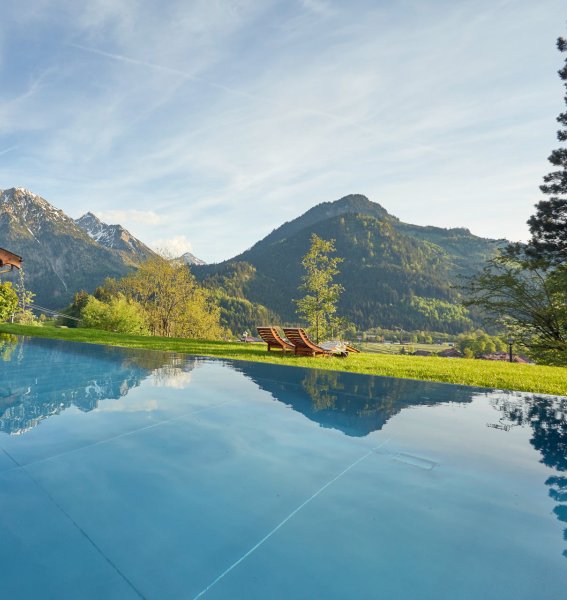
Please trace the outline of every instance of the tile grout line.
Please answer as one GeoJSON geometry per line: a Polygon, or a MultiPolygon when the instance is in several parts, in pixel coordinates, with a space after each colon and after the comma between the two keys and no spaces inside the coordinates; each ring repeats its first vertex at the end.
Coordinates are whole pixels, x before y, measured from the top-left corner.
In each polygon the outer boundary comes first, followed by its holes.
{"type": "Polygon", "coordinates": [[[24,465],[20,464],[10,453],[1,447],[2,452],[14,463],[15,467],[6,470],[5,472],[19,470],[23,471],[27,476],[47,497],[55,506],[81,534],[95,550],[131,588],[140,599],[145,600],[147,599],[133,583],[102,550],[89,535],[71,516],[54,497],[50,494],[48,490],[35,479],[27,468],[61,456],[87,448],[112,441],[116,439],[181,419],[232,403],[232,401],[226,401],[219,404],[202,408],[191,412],[138,429],[128,432],[75,449],[24,465]]]}
{"type": "Polygon", "coordinates": [[[142,600],[146,600],[146,598],[126,576],[113,562],[109,557],[105,555],[101,549],[87,533],[63,508],[55,499],[32,475],[32,474],[3,448],[2,450],[27,476],[40,491],[47,496],[47,497],[63,515],[73,525],[95,550],[116,572],[131,588],[142,600]]]}
{"type": "Polygon", "coordinates": [[[147,599],[138,588],[134,584],[101,549],[89,535],[65,510],[55,499],[32,475],[27,469],[26,466],[21,466],[23,470],[29,478],[48,498],[62,514],[72,524],[94,549],[109,565],[127,584],[136,594],[136,595],[143,600],[147,599]]]}
{"type": "Polygon", "coordinates": [[[389,438],[376,447],[372,448],[365,454],[353,462],[337,475],[326,483],[318,490],[295,509],[258,542],[237,560],[218,576],[207,586],[192,599],[197,600],[203,596],[220,581],[271,537],[303,508],[344,475],[353,468],[388,443],[391,439],[389,438]]]}
{"type": "Polygon", "coordinates": [[[4,472],[12,471],[21,468],[25,468],[53,460],[63,456],[110,442],[125,437],[185,418],[213,409],[218,408],[233,402],[229,400],[222,403],[206,407],[186,413],[182,415],[161,421],[133,430],[126,432],[101,440],[66,451],[55,454],[54,455],[39,459],[23,465],[14,460],[4,449],[4,451],[12,460],[17,466],[5,470],[4,472]]]}
{"type": "Polygon", "coordinates": [[[21,466],[18,462],[17,462],[15,458],[11,456],[11,454],[3,448],[2,449],[3,453],[17,466],[15,467],[9,468],[2,472],[12,471],[22,467],[21,466]]]}

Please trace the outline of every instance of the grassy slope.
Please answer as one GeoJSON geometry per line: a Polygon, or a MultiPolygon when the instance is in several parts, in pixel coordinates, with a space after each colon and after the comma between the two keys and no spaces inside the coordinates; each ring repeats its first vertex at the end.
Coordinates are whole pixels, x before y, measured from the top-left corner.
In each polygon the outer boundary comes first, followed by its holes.
{"type": "Polygon", "coordinates": [[[562,368],[476,360],[363,353],[350,355],[347,359],[321,357],[317,358],[285,356],[278,352],[267,352],[265,344],[249,344],[226,342],[125,335],[89,329],[59,329],[51,327],[29,327],[18,325],[0,324],[0,332],[126,347],[166,350],[190,354],[256,361],[342,371],[444,382],[495,388],[563,395],[567,395],[567,368],[562,368]]]}

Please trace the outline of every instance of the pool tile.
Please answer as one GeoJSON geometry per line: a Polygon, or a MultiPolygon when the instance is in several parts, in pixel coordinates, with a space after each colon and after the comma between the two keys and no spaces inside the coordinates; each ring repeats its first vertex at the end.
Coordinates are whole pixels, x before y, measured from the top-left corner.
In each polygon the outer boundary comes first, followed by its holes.
{"type": "Polygon", "coordinates": [[[98,600],[102,598],[119,600],[140,597],[133,589],[94,547],[85,536],[22,469],[0,473],[0,562],[2,569],[0,580],[0,598],[13,599],[60,598],[89,599],[98,600]]]}
{"type": "Polygon", "coordinates": [[[330,431],[314,436],[312,425],[284,407],[278,435],[262,431],[262,424],[275,408],[265,401],[260,407],[253,401],[249,404],[227,405],[170,423],[163,427],[148,430],[29,466],[33,476],[49,491],[144,594],[151,598],[192,597],[212,578],[245,551],[331,476],[339,465],[348,465],[361,451],[360,443],[330,431]],[[226,428],[232,424],[236,431],[232,439],[226,436],[226,428]],[[312,460],[302,462],[308,447],[312,460]]]}
{"type": "Polygon", "coordinates": [[[384,598],[420,600],[563,600],[567,579],[560,475],[567,467],[557,440],[565,400],[426,383],[234,361],[202,360],[171,355],[61,343],[26,341],[14,355],[19,360],[6,371],[0,396],[5,401],[0,426],[0,468],[0,563],[5,568],[0,598],[127,598],[141,595],[151,600],[201,597],[219,600],[384,598]],[[516,422],[523,412],[530,417],[522,427],[516,422]]]}
{"type": "Polygon", "coordinates": [[[249,600],[268,598],[272,600],[323,598],[327,600],[389,598],[419,600],[465,600],[513,598],[517,600],[561,600],[567,585],[567,572],[553,519],[543,511],[535,511],[530,494],[518,507],[513,503],[526,484],[520,473],[496,478],[489,483],[473,475],[469,478],[458,471],[441,474],[396,463],[375,454],[360,463],[307,504],[251,554],[220,579],[203,597],[210,599],[245,598],[249,600]],[[557,549],[551,558],[549,553],[551,547],[557,549]]]}

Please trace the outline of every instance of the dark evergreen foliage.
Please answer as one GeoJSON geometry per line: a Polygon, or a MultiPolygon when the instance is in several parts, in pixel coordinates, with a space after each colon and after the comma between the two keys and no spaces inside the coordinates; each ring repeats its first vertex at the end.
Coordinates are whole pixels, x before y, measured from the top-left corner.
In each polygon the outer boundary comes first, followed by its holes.
{"type": "MultiPolygon", "coordinates": [[[[544,176],[544,184],[540,186],[541,192],[549,198],[541,201],[536,205],[536,212],[528,221],[532,237],[529,248],[531,255],[547,262],[552,265],[561,264],[567,262],[567,148],[560,148],[553,151],[548,159],[551,164],[558,169],[544,176]]],[[[567,112],[563,112],[557,117],[557,121],[564,127],[557,132],[558,141],[567,142],[567,112]]],[[[564,85],[567,91],[567,57],[563,68],[558,71],[560,78],[564,81],[564,85]]],[[[559,37],[557,45],[560,52],[567,52],[567,40],[559,37]]],[[[567,104],[567,93],[564,100],[567,104]]]]}
{"type": "Polygon", "coordinates": [[[59,319],[62,324],[68,327],[78,327],[82,311],[88,302],[90,297],[89,293],[84,290],[75,293],[72,303],[62,311],[62,314],[70,316],[72,318],[68,319],[61,317],[59,319]]]}
{"type": "MultiPolygon", "coordinates": [[[[546,175],[540,190],[550,198],[536,204],[536,213],[527,221],[533,237],[528,244],[510,244],[477,275],[470,279],[467,287],[468,303],[481,308],[488,319],[505,327],[515,340],[523,344],[538,361],[550,364],[567,365],[567,149],[561,148],[552,152],[549,161],[560,169],[546,175]]],[[[559,74],[567,88],[567,59],[559,74]]],[[[567,40],[559,38],[557,45],[561,52],[567,51],[567,40]]],[[[567,128],[558,131],[558,140],[567,142],[567,128]]],[[[558,115],[557,121],[567,127],[567,112],[558,115]]]]}
{"type": "MultiPolygon", "coordinates": [[[[266,325],[279,322],[279,316],[264,306],[250,301],[246,298],[245,291],[246,282],[255,277],[256,272],[253,266],[244,262],[236,262],[222,265],[216,273],[202,283],[212,292],[215,300],[220,308],[221,324],[235,335],[239,335],[248,330],[254,331],[255,326],[266,325]]],[[[196,266],[193,266],[193,271],[197,270],[196,266]]]]}

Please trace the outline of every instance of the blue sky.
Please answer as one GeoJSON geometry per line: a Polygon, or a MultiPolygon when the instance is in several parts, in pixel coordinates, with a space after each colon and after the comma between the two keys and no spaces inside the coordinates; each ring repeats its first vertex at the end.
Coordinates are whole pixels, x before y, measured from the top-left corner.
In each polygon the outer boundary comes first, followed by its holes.
{"type": "Polygon", "coordinates": [[[90,209],[109,223],[119,222],[146,243],[180,252],[188,249],[209,262],[231,257],[315,204],[361,192],[407,222],[447,227],[464,226],[485,237],[527,239],[526,221],[540,197],[538,187],[549,168],[546,158],[557,144],[555,116],[564,108],[562,86],[557,74],[563,59],[555,47],[556,37],[567,34],[567,11],[563,0],[517,1],[466,1],[208,0],[204,1],[76,0],[3,0],[0,24],[0,189],[25,186],[76,218],[90,209]]]}

